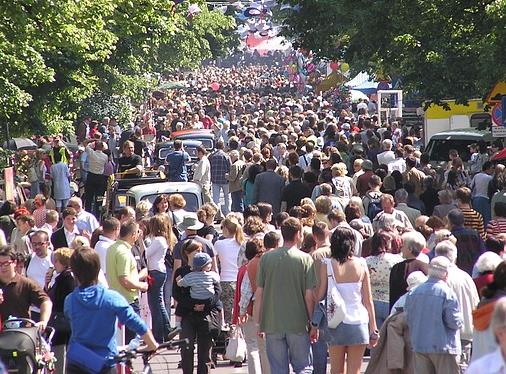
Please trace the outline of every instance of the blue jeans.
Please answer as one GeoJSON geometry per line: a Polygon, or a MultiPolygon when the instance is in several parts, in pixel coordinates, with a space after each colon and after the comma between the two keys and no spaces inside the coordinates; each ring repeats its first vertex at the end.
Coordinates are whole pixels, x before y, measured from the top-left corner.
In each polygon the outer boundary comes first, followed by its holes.
{"type": "Polygon", "coordinates": [[[153,279],[153,283],[149,288],[147,293],[148,297],[148,302],[151,314],[152,322],[152,330],[156,341],[160,343],[163,342],[169,331],[169,318],[165,307],[163,291],[163,287],[166,281],[167,274],[156,270],[153,270],[148,273],[153,279]]]}
{"type": "Polygon", "coordinates": [[[295,374],[312,374],[313,372],[311,349],[309,337],[307,333],[294,334],[276,333],[268,333],[266,336],[266,350],[272,374],[289,374],[289,365],[290,363],[295,374]]]}
{"type": "Polygon", "coordinates": [[[487,197],[477,196],[472,199],[473,208],[477,211],[483,216],[484,226],[486,228],[488,224],[491,219],[491,206],[490,201],[487,197]]]}
{"type": "Polygon", "coordinates": [[[230,201],[229,184],[219,184],[213,183],[212,186],[212,195],[214,203],[219,207],[220,207],[220,192],[223,191],[224,199],[224,205],[221,211],[224,217],[225,216],[230,212],[230,201]]]}
{"type": "Polygon", "coordinates": [[[378,331],[381,327],[383,323],[388,317],[390,312],[389,309],[389,302],[377,301],[379,300],[373,300],[374,307],[376,320],[377,327],[378,331]]]}
{"type": "Polygon", "coordinates": [[[244,207],[243,209],[242,191],[241,190],[237,191],[231,192],[232,203],[232,207],[231,208],[232,212],[243,212],[244,207]]]}
{"type": "Polygon", "coordinates": [[[165,308],[168,316],[169,322],[170,326],[171,309],[172,287],[173,286],[172,277],[173,269],[167,267],[166,280],[163,287],[163,292],[165,308]]]}
{"type": "MultiPolygon", "coordinates": [[[[327,357],[328,345],[321,335],[317,342],[311,345],[313,358],[313,367],[314,369],[313,374],[327,374],[327,357]]],[[[320,330],[320,335],[322,332],[320,330]]]]}

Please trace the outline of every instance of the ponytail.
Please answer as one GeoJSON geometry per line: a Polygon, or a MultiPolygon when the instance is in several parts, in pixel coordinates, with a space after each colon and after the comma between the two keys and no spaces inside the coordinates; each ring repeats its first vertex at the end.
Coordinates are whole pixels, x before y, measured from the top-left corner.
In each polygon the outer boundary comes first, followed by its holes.
{"type": "Polygon", "coordinates": [[[234,235],[234,238],[238,245],[242,245],[242,244],[244,240],[244,235],[243,230],[241,226],[236,218],[225,218],[222,222],[222,227],[225,227],[230,233],[234,235]]]}

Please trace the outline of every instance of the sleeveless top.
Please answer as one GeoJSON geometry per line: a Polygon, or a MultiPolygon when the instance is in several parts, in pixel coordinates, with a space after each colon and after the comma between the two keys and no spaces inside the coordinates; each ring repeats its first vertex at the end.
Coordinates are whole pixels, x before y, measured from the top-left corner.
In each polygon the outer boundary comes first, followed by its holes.
{"type": "Polygon", "coordinates": [[[342,323],[355,325],[367,323],[369,322],[369,317],[368,312],[362,302],[362,283],[367,267],[365,259],[356,257],[354,259],[359,261],[362,266],[363,271],[358,282],[339,283],[336,279],[336,284],[339,291],[346,304],[345,317],[342,323]]]}

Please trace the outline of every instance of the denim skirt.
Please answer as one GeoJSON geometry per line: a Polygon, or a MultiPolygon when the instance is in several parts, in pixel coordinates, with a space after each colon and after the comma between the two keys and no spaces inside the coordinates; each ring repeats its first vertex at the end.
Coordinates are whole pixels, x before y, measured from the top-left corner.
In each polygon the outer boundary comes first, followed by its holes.
{"type": "Polygon", "coordinates": [[[334,329],[330,328],[326,328],[325,333],[325,339],[330,346],[341,345],[345,346],[352,345],[361,345],[369,343],[369,327],[368,323],[358,324],[351,324],[341,323],[334,329]]]}

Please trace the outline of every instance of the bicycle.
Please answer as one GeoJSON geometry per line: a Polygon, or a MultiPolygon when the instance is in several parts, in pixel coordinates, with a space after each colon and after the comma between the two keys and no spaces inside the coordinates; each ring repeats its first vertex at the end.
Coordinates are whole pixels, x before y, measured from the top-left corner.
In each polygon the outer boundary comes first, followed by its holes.
{"type": "MultiPolygon", "coordinates": [[[[120,349],[118,353],[114,358],[115,363],[122,364],[126,367],[128,372],[132,374],[153,374],[153,372],[149,361],[162,349],[170,349],[179,348],[184,349],[189,344],[189,340],[186,337],[185,339],[173,340],[163,343],[159,345],[156,351],[143,351],[135,349],[129,349],[128,346],[123,349],[120,349]],[[142,355],[143,366],[143,370],[139,372],[135,372],[133,369],[133,360],[140,355],[142,355]]],[[[170,373],[170,369],[167,369],[166,373],[170,373]]]]}

